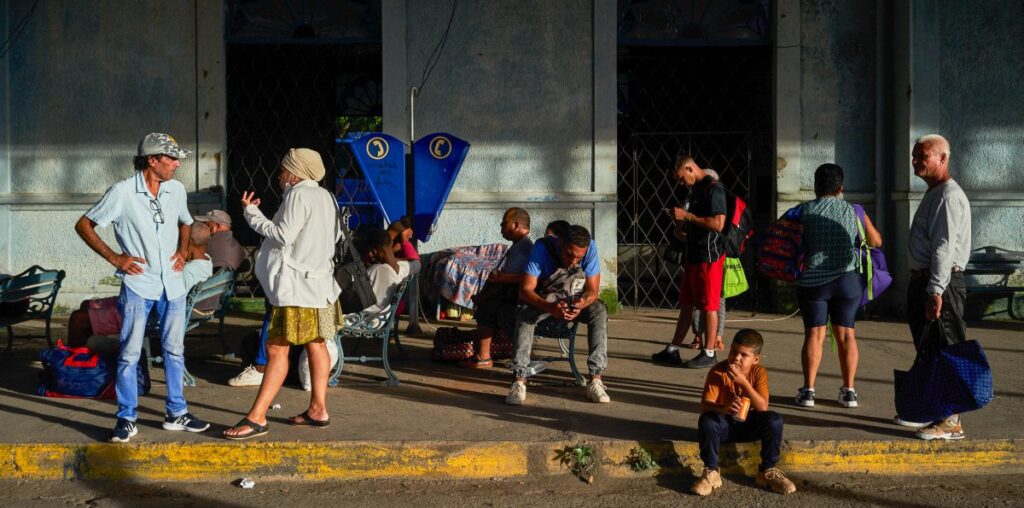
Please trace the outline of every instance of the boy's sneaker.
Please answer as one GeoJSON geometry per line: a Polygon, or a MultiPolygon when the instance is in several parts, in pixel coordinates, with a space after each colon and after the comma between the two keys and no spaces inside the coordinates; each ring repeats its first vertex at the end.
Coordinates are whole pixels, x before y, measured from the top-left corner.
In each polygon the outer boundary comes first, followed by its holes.
{"type": "Polygon", "coordinates": [[[587,387],[587,393],[588,397],[592,402],[599,403],[610,403],[610,398],[607,394],[605,385],[598,379],[591,380],[587,387]]]}
{"type": "Polygon", "coordinates": [[[838,400],[839,404],[848,408],[854,408],[858,407],[858,398],[856,389],[841,387],[839,391],[838,400]]]}
{"type": "Polygon", "coordinates": [[[237,387],[246,386],[257,386],[261,385],[263,377],[263,373],[259,372],[254,365],[249,365],[238,375],[228,380],[229,386],[237,387]]]}
{"type": "Polygon", "coordinates": [[[522,405],[526,397],[526,384],[518,382],[513,382],[509,395],[505,399],[506,404],[513,405],[522,405]]]}
{"type": "Polygon", "coordinates": [[[695,481],[691,487],[690,491],[699,496],[706,496],[722,486],[722,481],[719,471],[705,468],[700,478],[695,481]]]}
{"type": "Polygon", "coordinates": [[[792,481],[790,481],[782,471],[774,467],[758,472],[755,481],[756,485],[762,487],[766,487],[775,492],[781,494],[790,494],[796,491],[796,488],[792,481]]]}
{"type": "Polygon", "coordinates": [[[130,438],[135,436],[138,432],[137,428],[134,422],[121,418],[119,418],[116,423],[109,441],[116,443],[126,443],[130,441],[130,438]]]}
{"type": "Polygon", "coordinates": [[[650,356],[654,363],[658,363],[672,365],[682,365],[683,363],[678,349],[670,353],[667,349],[664,349],[650,356]]]}
{"type": "Polygon", "coordinates": [[[800,388],[796,397],[795,398],[796,404],[805,407],[814,407],[815,403],[814,398],[815,392],[813,388],[800,388]]]}
{"type": "Polygon", "coordinates": [[[918,438],[926,440],[943,439],[949,440],[964,439],[964,433],[958,417],[955,421],[952,417],[934,423],[919,430],[916,434],[918,438]]]}
{"type": "Polygon", "coordinates": [[[693,369],[708,368],[717,364],[717,353],[713,353],[709,357],[704,350],[700,350],[696,356],[682,365],[684,368],[693,369]]]}
{"type": "Polygon", "coordinates": [[[929,425],[927,422],[917,422],[909,421],[901,419],[899,415],[895,415],[893,419],[893,423],[897,425],[908,427],[920,428],[929,425]]]}
{"type": "Polygon", "coordinates": [[[197,419],[190,413],[186,413],[176,417],[166,416],[163,425],[163,429],[171,431],[184,431],[196,433],[205,431],[210,427],[210,423],[197,419]]]}

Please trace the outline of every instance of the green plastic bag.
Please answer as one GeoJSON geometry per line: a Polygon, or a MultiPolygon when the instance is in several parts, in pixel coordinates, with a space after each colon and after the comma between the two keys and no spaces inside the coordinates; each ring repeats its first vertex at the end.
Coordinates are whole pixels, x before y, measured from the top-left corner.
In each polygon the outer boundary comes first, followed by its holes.
{"type": "Polygon", "coordinates": [[[736,258],[726,257],[724,266],[723,285],[723,292],[722,296],[725,298],[731,298],[743,293],[749,288],[744,269],[739,259],[736,258]]]}

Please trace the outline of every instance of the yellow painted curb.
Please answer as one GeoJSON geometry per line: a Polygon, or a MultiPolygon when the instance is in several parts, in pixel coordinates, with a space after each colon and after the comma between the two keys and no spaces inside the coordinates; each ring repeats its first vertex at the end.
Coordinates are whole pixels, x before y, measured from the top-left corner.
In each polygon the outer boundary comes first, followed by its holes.
{"type": "MultiPolygon", "coordinates": [[[[0,479],[54,480],[221,481],[243,477],[318,480],[381,478],[478,479],[567,474],[567,466],[555,459],[559,451],[585,443],[581,440],[572,442],[306,442],[106,444],[0,444],[0,479]]],[[[997,469],[1003,473],[1024,472],[1024,440],[970,440],[947,442],[903,441],[847,441],[785,442],[778,466],[790,473],[944,474],[974,473],[997,469]]],[[[616,477],[697,472],[701,467],[698,444],[690,442],[587,441],[600,474],[616,477]],[[630,466],[630,456],[645,455],[658,464],[654,469],[637,473],[630,466]]],[[[760,461],[758,443],[726,444],[719,449],[724,472],[754,474],[760,461]]]]}
{"type": "MultiPolygon", "coordinates": [[[[789,441],[784,444],[778,466],[788,472],[893,474],[892,475],[976,473],[980,471],[998,469],[1002,472],[1024,471],[1024,440],[1002,440],[926,441],[789,441]]],[[[697,442],[613,442],[602,445],[602,464],[606,473],[619,477],[636,475],[630,466],[630,457],[642,454],[643,449],[658,465],[656,473],[678,473],[688,470],[696,475],[702,467],[697,442]]],[[[760,445],[756,443],[722,444],[720,451],[720,466],[727,472],[754,475],[760,462],[760,445]]]]}
{"type": "Polygon", "coordinates": [[[244,476],[292,478],[306,480],[417,477],[430,478],[467,479],[523,476],[527,474],[527,451],[524,445],[509,442],[465,443],[438,442],[396,443],[371,442],[347,443],[272,442],[240,445],[233,444],[183,443],[126,445],[100,443],[83,445],[55,444],[0,444],[0,478],[178,481],[220,480],[244,476]]]}

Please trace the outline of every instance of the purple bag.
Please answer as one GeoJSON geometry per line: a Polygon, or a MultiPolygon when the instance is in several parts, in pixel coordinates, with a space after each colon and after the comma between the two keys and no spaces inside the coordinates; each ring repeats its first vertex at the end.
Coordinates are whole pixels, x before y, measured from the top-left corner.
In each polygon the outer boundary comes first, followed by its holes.
{"type": "Polygon", "coordinates": [[[860,232],[859,244],[861,273],[861,277],[864,282],[864,290],[861,302],[861,306],[865,305],[870,301],[878,298],[892,283],[892,277],[888,270],[884,253],[879,249],[867,246],[864,232],[866,225],[864,208],[860,205],[854,203],[853,207],[858,219],[858,228],[860,232]]]}

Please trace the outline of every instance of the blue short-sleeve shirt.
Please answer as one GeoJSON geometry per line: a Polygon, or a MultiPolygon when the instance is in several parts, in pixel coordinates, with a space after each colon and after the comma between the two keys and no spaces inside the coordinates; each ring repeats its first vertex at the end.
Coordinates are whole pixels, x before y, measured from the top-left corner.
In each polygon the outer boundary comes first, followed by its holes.
{"type": "Polygon", "coordinates": [[[173,179],[160,184],[158,195],[154,198],[147,188],[141,171],[136,171],[134,175],[110,187],[101,199],[84,215],[101,227],[106,227],[113,223],[116,240],[123,253],[146,259],[143,273],[138,275],[128,275],[118,270],[115,275],[134,292],[148,300],[158,300],[165,291],[168,299],[178,298],[187,292],[182,272],[175,272],[172,268],[171,256],[177,251],[180,224],[191,225],[193,221],[187,207],[187,195],[183,184],[173,179]],[[162,215],[163,223],[157,221],[158,212],[162,215]]]}
{"type": "MultiPolygon", "coordinates": [[[[540,280],[547,278],[555,271],[556,267],[551,254],[549,254],[545,241],[539,240],[535,242],[528,261],[523,273],[536,277],[540,280]]],[[[591,240],[586,253],[580,263],[586,276],[589,277],[600,274],[600,265],[598,259],[598,251],[595,241],[591,240]]],[[[561,245],[560,240],[555,239],[553,243],[557,245],[561,245]]],[[[557,250],[553,255],[558,256],[557,250]]]]}

